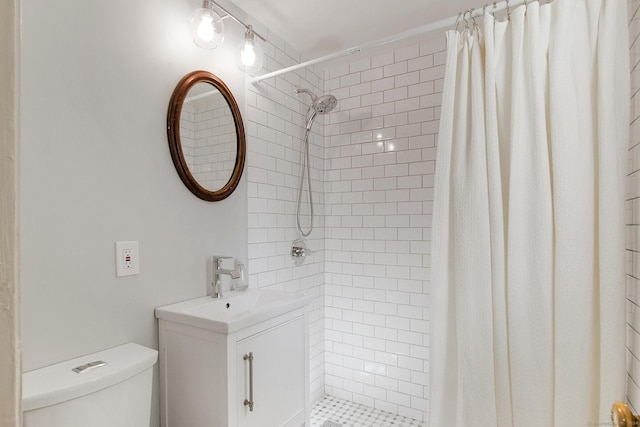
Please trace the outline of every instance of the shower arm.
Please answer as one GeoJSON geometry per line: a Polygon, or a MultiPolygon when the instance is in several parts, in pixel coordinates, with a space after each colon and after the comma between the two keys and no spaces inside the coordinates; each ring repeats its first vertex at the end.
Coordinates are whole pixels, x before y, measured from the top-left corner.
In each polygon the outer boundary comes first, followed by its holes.
{"type": "Polygon", "coordinates": [[[309,95],[311,97],[312,101],[312,105],[316,103],[317,99],[317,96],[312,92],[308,89],[302,88],[297,88],[294,90],[295,94],[305,93],[309,95]]]}

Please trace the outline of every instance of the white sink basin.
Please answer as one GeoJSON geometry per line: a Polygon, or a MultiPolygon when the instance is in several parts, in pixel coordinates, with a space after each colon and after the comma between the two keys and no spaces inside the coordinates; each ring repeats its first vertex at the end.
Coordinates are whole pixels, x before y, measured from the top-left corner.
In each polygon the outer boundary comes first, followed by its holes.
{"type": "Polygon", "coordinates": [[[312,300],[310,295],[273,290],[251,289],[244,291],[225,291],[223,299],[214,299],[208,296],[156,308],[154,313],[157,318],[207,329],[223,333],[230,333],[234,332],[307,305],[312,300]]]}

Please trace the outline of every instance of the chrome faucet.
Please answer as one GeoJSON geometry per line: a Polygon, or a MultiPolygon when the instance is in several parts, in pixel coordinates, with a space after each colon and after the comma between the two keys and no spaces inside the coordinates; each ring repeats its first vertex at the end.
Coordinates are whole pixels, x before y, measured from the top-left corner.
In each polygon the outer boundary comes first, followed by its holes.
{"type": "Polygon", "coordinates": [[[227,259],[232,259],[232,257],[220,256],[213,256],[213,283],[212,298],[219,299],[223,297],[221,282],[221,275],[224,274],[229,275],[233,279],[239,278],[241,273],[238,269],[231,270],[227,269],[223,269],[221,266],[222,260],[227,259]]]}

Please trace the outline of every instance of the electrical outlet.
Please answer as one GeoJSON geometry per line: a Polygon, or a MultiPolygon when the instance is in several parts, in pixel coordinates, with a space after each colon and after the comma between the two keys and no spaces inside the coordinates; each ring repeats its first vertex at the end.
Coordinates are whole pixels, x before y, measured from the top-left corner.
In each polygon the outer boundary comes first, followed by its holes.
{"type": "Polygon", "coordinates": [[[116,272],[116,276],[120,277],[140,274],[139,273],[139,248],[138,241],[129,241],[125,242],[116,242],[115,245],[116,272]]]}
{"type": "Polygon", "coordinates": [[[126,270],[133,268],[133,257],[132,259],[133,250],[131,249],[124,249],[123,252],[124,260],[124,264],[123,268],[126,270]]]}

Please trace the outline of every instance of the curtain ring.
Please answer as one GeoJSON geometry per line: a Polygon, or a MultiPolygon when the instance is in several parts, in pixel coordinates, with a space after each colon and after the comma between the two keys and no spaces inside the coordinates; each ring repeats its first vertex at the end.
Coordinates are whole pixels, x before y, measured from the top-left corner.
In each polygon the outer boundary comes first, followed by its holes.
{"type": "Polygon", "coordinates": [[[475,29],[479,28],[479,27],[474,16],[473,15],[474,10],[473,8],[470,12],[470,16],[472,20],[473,24],[473,28],[475,29]]]}
{"type": "Polygon", "coordinates": [[[468,30],[469,30],[469,21],[467,17],[467,15],[470,11],[469,9],[464,11],[463,17],[465,24],[465,29],[468,30]]]}
{"type": "Polygon", "coordinates": [[[462,20],[463,16],[463,12],[460,12],[456,20],[456,24],[455,28],[456,32],[459,32],[459,26],[462,20]]]}
{"type": "Polygon", "coordinates": [[[483,7],[483,15],[487,14],[486,13],[487,7],[488,7],[488,3],[485,3],[483,7]]]}
{"type": "Polygon", "coordinates": [[[509,20],[510,18],[510,1],[508,0],[506,0],[507,19],[509,20]]]}

